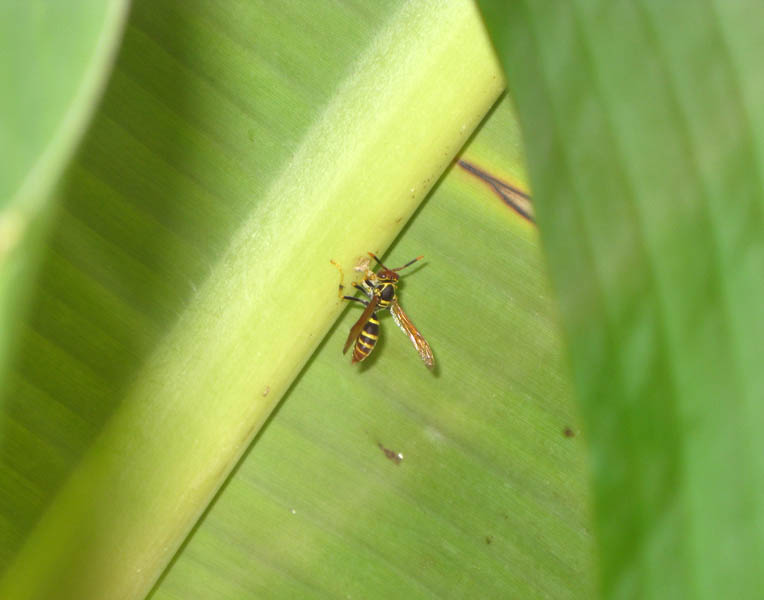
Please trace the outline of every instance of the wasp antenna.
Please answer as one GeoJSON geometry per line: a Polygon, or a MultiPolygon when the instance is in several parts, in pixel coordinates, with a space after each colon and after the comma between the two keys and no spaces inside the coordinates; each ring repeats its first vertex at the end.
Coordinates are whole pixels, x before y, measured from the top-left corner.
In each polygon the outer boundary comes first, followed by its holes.
{"type": "Polygon", "coordinates": [[[376,261],[381,267],[385,269],[387,268],[374,253],[370,252],[368,252],[368,255],[376,261]]]}
{"type": "Polygon", "coordinates": [[[423,255],[415,258],[404,265],[395,269],[392,270],[398,272],[399,271],[403,269],[424,258],[424,256],[423,255]]]}

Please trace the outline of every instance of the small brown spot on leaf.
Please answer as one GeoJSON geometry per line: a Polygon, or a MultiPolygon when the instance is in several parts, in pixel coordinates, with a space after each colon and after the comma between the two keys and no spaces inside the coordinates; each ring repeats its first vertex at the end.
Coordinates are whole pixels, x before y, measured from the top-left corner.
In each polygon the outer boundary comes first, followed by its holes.
{"type": "Polygon", "coordinates": [[[490,545],[491,544],[493,540],[493,536],[492,535],[488,535],[485,537],[485,541],[486,545],[490,545]]]}
{"type": "Polygon", "coordinates": [[[566,437],[570,438],[575,437],[576,434],[575,434],[574,430],[570,427],[565,427],[564,431],[563,432],[565,436],[566,437]]]}
{"type": "Polygon", "coordinates": [[[402,453],[391,450],[385,447],[380,443],[378,441],[378,446],[383,452],[388,459],[392,461],[397,465],[401,463],[404,457],[402,453]]]}

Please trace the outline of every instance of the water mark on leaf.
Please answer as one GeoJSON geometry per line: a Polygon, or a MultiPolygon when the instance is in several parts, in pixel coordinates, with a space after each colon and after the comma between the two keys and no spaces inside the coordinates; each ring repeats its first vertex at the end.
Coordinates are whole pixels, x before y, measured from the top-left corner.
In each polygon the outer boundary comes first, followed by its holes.
{"type": "Polygon", "coordinates": [[[461,158],[457,163],[461,168],[487,184],[500,198],[503,202],[524,218],[535,224],[535,217],[530,195],[526,192],[501,180],[474,164],[461,158]]]}

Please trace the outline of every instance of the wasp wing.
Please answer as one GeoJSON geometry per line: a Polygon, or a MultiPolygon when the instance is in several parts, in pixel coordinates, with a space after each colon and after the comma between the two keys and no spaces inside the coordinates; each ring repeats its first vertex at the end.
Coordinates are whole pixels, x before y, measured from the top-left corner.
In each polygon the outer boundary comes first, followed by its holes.
{"type": "Polygon", "coordinates": [[[393,300],[389,307],[394,321],[399,327],[409,338],[420,355],[420,356],[428,368],[434,367],[434,357],[431,348],[427,342],[410,320],[397,301],[393,300]]]}
{"type": "Polygon", "coordinates": [[[367,304],[365,309],[358,320],[351,329],[343,349],[343,355],[354,344],[371,316],[375,312],[380,298],[373,296],[367,304]]]}

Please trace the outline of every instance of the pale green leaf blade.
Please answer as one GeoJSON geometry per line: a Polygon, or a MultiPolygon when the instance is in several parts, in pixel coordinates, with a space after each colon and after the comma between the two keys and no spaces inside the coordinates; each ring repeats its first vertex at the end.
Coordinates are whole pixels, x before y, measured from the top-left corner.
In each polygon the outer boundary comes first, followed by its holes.
{"type": "MultiPolygon", "coordinates": [[[[389,316],[380,316],[380,341],[370,358],[359,366],[341,354],[342,342],[361,310],[351,306],[311,361],[151,595],[152,600],[243,597],[250,598],[591,598],[595,589],[584,440],[572,401],[556,321],[533,224],[516,213],[486,183],[455,164],[417,214],[385,262],[398,264],[424,253],[424,264],[410,269],[398,291],[402,305],[433,347],[438,367],[428,372],[406,337],[399,332],[389,316]]],[[[502,133],[519,130],[505,98],[459,159],[527,192],[521,155],[502,133]]]]}

